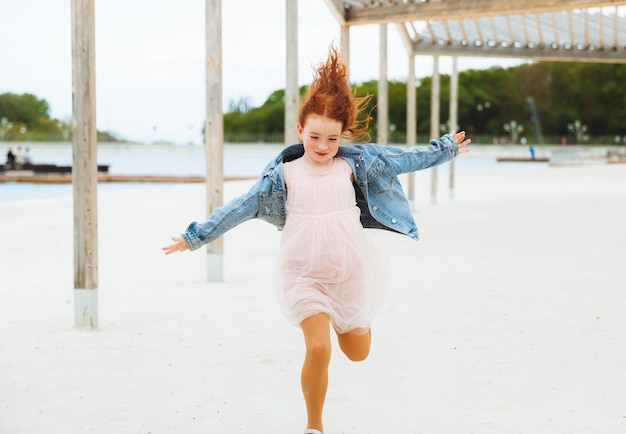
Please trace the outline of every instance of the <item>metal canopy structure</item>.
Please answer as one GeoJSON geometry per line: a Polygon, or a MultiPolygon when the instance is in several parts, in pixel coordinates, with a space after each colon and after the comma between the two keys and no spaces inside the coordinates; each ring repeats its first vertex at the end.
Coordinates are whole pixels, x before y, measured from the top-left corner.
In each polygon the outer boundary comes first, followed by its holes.
{"type": "Polygon", "coordinates": [[[618,63],[626,63],[626,0],[601,1],[507,0],[325,0],[342,26],[389,23],[396,23],[410,53],[423,55],[494,57],[511,57],[541,60],[618,63]]]}

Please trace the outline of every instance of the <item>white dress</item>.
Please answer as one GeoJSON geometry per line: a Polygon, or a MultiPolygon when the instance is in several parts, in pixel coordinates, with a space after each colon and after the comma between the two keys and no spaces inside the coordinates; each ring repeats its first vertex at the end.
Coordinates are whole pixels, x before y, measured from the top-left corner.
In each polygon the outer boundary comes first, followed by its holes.
{"type": "Polygon", "coordinates": [[[290,323],[297,326],[306,318],[319,313],[327,313],[337,333],[363,334],[368,332],[373,318],[382,304],[388,283],[387,259],[375,247],[366,235],[359,218],[360,214],[351,180],[352,169],[342,158],[334,158],[331,168],[318,168],[303,157],[283,165],[287,190],[287,216],[282,238],[276,277],[276,292],[282,311],[290,323]]]}

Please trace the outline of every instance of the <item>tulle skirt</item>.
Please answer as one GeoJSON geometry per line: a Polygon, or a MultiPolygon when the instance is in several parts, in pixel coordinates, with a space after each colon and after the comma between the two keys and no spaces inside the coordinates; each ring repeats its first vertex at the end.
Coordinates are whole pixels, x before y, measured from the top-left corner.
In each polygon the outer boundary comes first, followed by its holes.
{"type": "Polygon", "coordinates": [[[388,264],[386,256],[376,248],[367,236],[359,220],[359,211],[357,207],[345,211],[317,216],[290,214],[283,231],[275,281],[276,293],[282,312],[290,323],[297,326],[306,318],[319,313],[324,313],[328,315],[335,330],[339,333],[365,334],[369,331],[373,318],[382,305],[388,284],[388,264]]]}

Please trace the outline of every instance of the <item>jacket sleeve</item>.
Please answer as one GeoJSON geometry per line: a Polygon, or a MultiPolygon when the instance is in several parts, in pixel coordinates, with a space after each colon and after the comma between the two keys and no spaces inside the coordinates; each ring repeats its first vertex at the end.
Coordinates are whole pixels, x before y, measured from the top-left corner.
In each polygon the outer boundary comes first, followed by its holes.
{"type": "Polygon", "coordinates": [[[385,147],[386,153],[386,159],[396,173],[398,174],[416,171],[426,169],[446,162],[456,157],[458,150],[457,144],[451,135],[447,134],[438,139],[432,139],[429,146],[416,146],[409,148],[389,147],[385,147]]]}
{"type": "Polygon", "coordinates": [[[244,222],[254,218],[258,215],[259,209],[259,193],[257,188],[253,187],[250,191],[232,200],[223,206],[215,210],[207,220],[201,223],[194,222],[190,224],[186,230],[181,236],[186,242],[191,251],[195,250],[206,244],[210,243],[231,229],[244,222]]]}

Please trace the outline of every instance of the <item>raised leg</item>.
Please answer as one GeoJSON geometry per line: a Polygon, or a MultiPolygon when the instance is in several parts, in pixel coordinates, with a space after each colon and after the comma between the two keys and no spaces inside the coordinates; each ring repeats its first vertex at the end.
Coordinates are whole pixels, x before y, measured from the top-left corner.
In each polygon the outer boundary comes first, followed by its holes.
{"type": "Polygon", "coordinates": [[[339,346],[344,354],[352,361],[363,361],[368,357],[371,345],[371,328],[366,334],[355,334],[351,333],[337,334],[339,346]]]}

